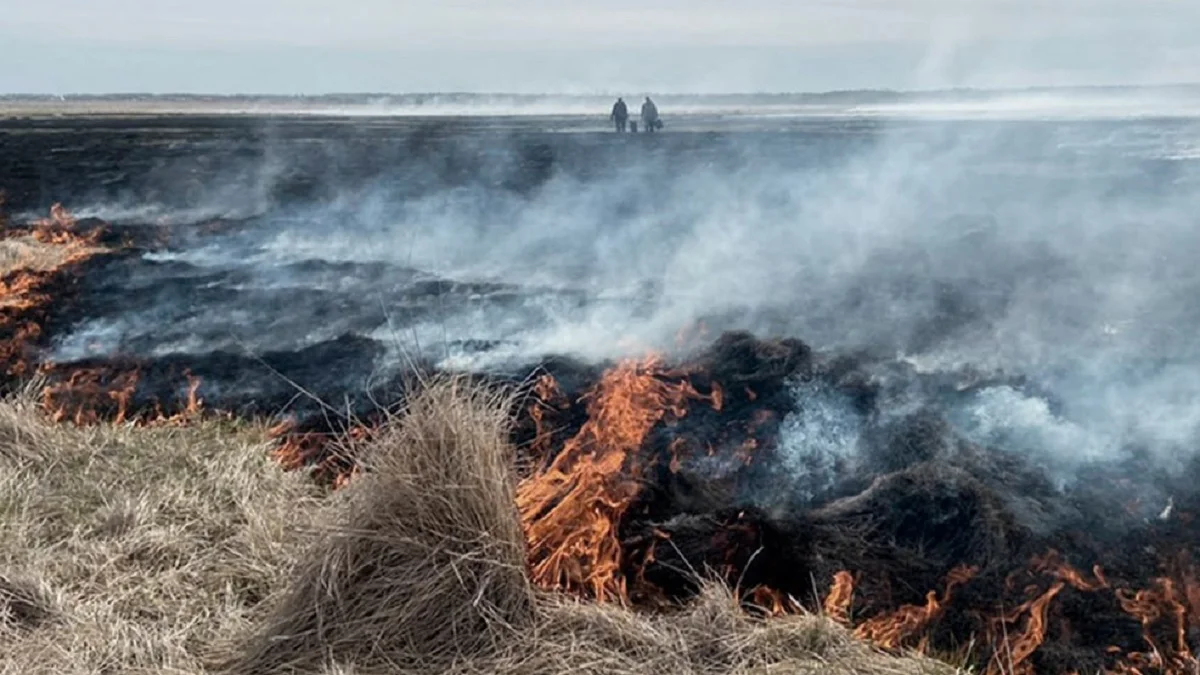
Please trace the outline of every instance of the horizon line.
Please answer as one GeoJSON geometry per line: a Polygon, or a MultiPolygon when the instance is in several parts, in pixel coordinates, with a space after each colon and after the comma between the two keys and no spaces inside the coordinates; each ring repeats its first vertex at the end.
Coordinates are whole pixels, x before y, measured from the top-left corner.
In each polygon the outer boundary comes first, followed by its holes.
{"type": "MultiPolygon", "coordinates": [[[[619,90],[588,92],[538,92],[460,91],[414,91],[404,92],[364,91],[332,91],[320,93],[253,93],[181,92],[119,91],[100,93],[40,93],[22,92],[0,93],[0,99],[82,99],[136,97],[174,98],[242,98],[311,99],[349,97],[421,97],[452,96],[526,98],[550,97],[577,98],[623,95],[619,90]]],[[[818,91],[781,91],[675,92],[665,91],[655,95],[665,97],[750,97],[754,96],[795,97],[822,97],[859,94],[894,95],[929,95],[962,93],[991,94],[1091,90],[1129,90],[1200,89],[1200,81],[1184,81],[1172,83],[1140,84],[1106,84],[1038,85],[1003,87],[950,87],[923,89],[870,88],[822,90],[818,91]]]]}

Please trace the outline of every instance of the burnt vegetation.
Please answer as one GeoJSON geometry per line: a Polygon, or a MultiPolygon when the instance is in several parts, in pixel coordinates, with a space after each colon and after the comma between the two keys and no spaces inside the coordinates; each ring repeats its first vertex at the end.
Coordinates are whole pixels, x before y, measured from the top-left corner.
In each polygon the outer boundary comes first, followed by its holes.
{"type": "MultiPolygon", "coordinates": [[[[8,241],[33,240],[58,252],[49,264],[14,264],[0,280],[0,361],[10,394],[39,376],[39,405],[49,419],[82,426],[104,423],[187,426],[212,417],[269,418],[277,462],[350,494],[331,535],[299,567],[256,635],[227,666],[245,673],[286,669],[298,663],[317,668],[326,647],[353,661],[402,661],[413,668],[450,668],[464,647],[431,633],[444,620],[492,653],[517,631],[546,630],[538,649],[599,624],[604,658],[678,648],[684,666],[704,661],[701,635],[716,622],[735,627],[719,634],[763,638],[763,616],[793,627],[803,612],[820,611],[881,649],[950,656],[990,674],[1057,672],[1194,673],[1200,618],[1198,458],[1169,474],[1131,448],[1122,459],[1092,463],[1064,480],[1024,449],[971,442],[947,414],[979,390],[1001,386],[1045,398],[1019,375],[971,370],[923,372],[904,362],[867,353],[824,353],[797,339],[726,333],[697,349],[638,361],[590,364],[559,355],[455,381],[482,399],[458,398],[427,384],[433,363],[417,361],[380,374],[386,345],[355,330],[303,347],[252,352],[234,348],[148,356],[145,344],[125,344],[120,354],[52,361],[52,338],[83,321],[185,301],[196,294],[229,292],[183,264],[141,258],[206,229],[233,232],[249,223],[226,219],[199,227],[124,227],[74,217],[57,206],[46,220],[4,230],[8,241]],[[567,599],[563,595],[663,612],[640,624],[567,599]],[[492,481],[470,494],[454,494],[457,483],[424,483],[426,474],[447,481],[441,462],[476,471],[461,482],[492,481]],[[422,548],[440,536],[443,565],[425,587],[422,548]],[[422,607],[435,596],[462,614],[426,616],[422,607]],[[439,401],[464,406],[460,416],[423,408],[439,401]],[[418,418],[398,423],[395,411],[415,400],[418,418]],[[639,642],[636,632],[654,629],[666,638],[639,642]],[[424,454],[363,455],[416,447],[424,454]],[[485,444],[479,457],[438,453],[466,451],[485,444]],[[500,457],[518,480],[505,484],[500,457]],[[277,652],[281,634],[294,642],[277,652]],[[514,559],[513,537],[525,539],[514,559]]],[[[39,587],[0,576],[0,624],[25,632],[54,621],[58,611],[39,587]]],[[[434,181],[462,180],[469,148],[450,148],[450,130],[432,126],[407,138],[406,151],[439,158],[434,181]]],[[[497,171],[495,183],[520,193],[550,176],[554,148],[535,144],[520,159],[533,167],[522,183],[497,171]]],[[[302,179],[286,176],[274,186],[279,199],[323,197],[302,179]]],[[[716,655],[712,672],[737,672],[759,663],[742,652],[716,655]]],[[[437,279],[414,286],[428,298],[480,292],[437,279]]],[[[558,663],[532,663],[525,652],[510,670],[567,664],[578,655],[554,652],[558,663]]],[[[948,296],[942,309],[948,316],[965,312],[948,296]]],[[[334,305],[321,305],[314,317],[331,318],[334,305]]],[[[412,306],[415,317],[437,303],[412,306]]]]}
{"type": "MultiPolygon", "coordinates": [[[[1197,542],[1190,524],[1198,504],[1189,484],[1200,465],[1173,479],[1138,468],[1136,455],[1123,464],[1097,465],[1062,486],[1020,451],[976,445],[957,434],[940,410],[986,386],[1025,387],[1022,379],[976,372],[921,374],[904,364],[863,354],[823,354],[794,338],[767,341],[745,333],[728,333],[702,349],[674,359],[602,365],[555,357],[505,373],[472,377],[477,385],[522,387],[510,408],[520,482],[516,495],[530,547],[532,580],[541,586],[605,601],[667,607],[695,598],[713,578],[734,589],[750,613],[783,614],[831,607],[863,638],[887,648],[954,654],[971,647],[970,659],[992,672],[1180,670],[1193,663],[1190,648],[1200,595],[1191,561],[1197,542]],[[828,456],[809,451],[802,434],[822,432],[805,409],[835,399],[855,430],[828,456]],[[1169,495],[1170,503],[1125,508],[1120,495],[1169,495]]],[[[36,363],[45,332],[34,331],[19,345],[22,321],[52,329],[95,306],[87,281],[106,266],[128,264],[129,239],[114,239],[102,224],[84,230],[62,210],[39,226],[58,245],[118,246],[117,252],[81,254],[27,282],[10,272],[9,287],[30,289],[8,318],[12,385],[36,368],[46,380],[41,404],[56,419],[82,424],[101,421],[180,422],[203,413],[277,418],[275,455],[286,467],[313,471],[319,481],[339,486],[369,467],[340,438],[370,439],[431,366],[423,363],[383,380],[369,380],[382,345],[353,334],[304,349],[251,356],[233,353],[36,363]],[[317,401],[342,401],[340,409],[317,401]]]]}

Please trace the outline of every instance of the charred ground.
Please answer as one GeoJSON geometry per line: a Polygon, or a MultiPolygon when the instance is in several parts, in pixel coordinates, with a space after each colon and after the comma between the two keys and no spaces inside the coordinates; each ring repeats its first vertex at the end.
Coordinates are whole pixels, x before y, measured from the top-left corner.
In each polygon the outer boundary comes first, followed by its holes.
{"type": "MultiPolygon", "coordinates": [[[[981,392],[1004,389],[1059,408],[1054,396],[1021,374],[971,368],[920,369],[886,349],[850,351],[817,348],[797,336],[701,331],[665,359],[622,363],[543,353],[474,374],[484,382],[525,388],[514,415],[522,481],[518,496],[527,529],[562,518],[595,537],[552,531],[542,551],[533,545],[535,580],[547,587],[655,607],[698,593],[698,576],[717,575],[768,613],[824,608],[879,646],[959,655],[993,672],[1188,671],[1200,618],[1200,591],[1194,567],[1200,461],[1168,473],[1151,455],[1129,447],[1117,458],[1087,463],[1066,479],[1025,448],[971,441],[954,419],[981,392]]],[[[818,162],[828,132],[741,138],[736,153],[720,136],[698,134],[632,139],[541,131],[526,122],[278,120],[174,117],[4,121],[0,128],[9,152],[0,160],[10,213],[43,212],[54,202],[154,204],[156,211],[103,220],[58,215],[38,224],[16,217],[7,234],[92,247],[58,269],[8,272],[3,287],[22,300],[0,309],[7,386],[16,387],[37,370],[48,379],[43,399],[47,412],[69,421],[158,420],[207,411],[279,420],[277,456],[289,467],[311,466],[322,481],[336,482],[354,474],[356,458],[339,453],[337,434],[370,434],[382,410],[406,397],[449,351],[473,353],[498,349],[498,341],[457,334],[401,360],[380,327],[438,321],[449,306],[521,315],[533,293],[567,306],[590,302],[582,292],[493,281],[464,281],[391,262],[292,261],[270,271],[283,282],[262,284],[254,265],[229,268],[188,261],[212,240],[252,243],[279,222],[265,216],[334,199],[353,186],[394,180],[394,197],[472,186],[514,195],[534,191],[556,174],[589,181],[636,156],[654,171],[685,159],[690,163],[784,162],[799,149],[813,151],[801,162],[818,162]],[[230,213],[202,214],[239,181],[259,187],[230,191],[230,213]]],[[[935,311],[903,338],[907,348],[927,347],[956,332],[979,328],[1010,301],[1005,287],[974,292],[935,283],[935,311]]],[[[866,123],[839,130],[857,143],[870,144],[866,123]]],[[[611,204],[615,218],[647,196],[611,204]]]]}
{"type": "MultiPolygon", "coordinates": [[[[820,608],[838,572],[853,571],[854,596],[842,609],[855,618],[859,635],[889,647],[922,646],[944,654],[962,653],[973,638],[980,641],[972,657],[995,671],[1064,672],[1144,667],[1157,658],[1169,670],[1187,662],[1191,630],[1183,609],[1197,543],[1190,525],[1195,500],[1179,482],[1197,478],[1197,465],[1171,480],[1131,461],[1090,466],[1078,480],[1060,486],[1026,454],[971,443],[955,432],[940,411],[988,386],[1022,387],[1021,379],[967,372],[927,377],[886,360],[816,353],[797,340],[760,341],[747,334],[727,334],[664,377],[686,380],[699,392],[724,391],[719,411],[706,399],[693,402],[684,415],[655,427],[632,465],[640,468],[643,487],[621,523],[623,573],[641,602],[686,598],[698,590],[696,575],[716,574],[770,611],[785,611],[790,601],[820,608]],[[812,463],[797,472],[792,442],[780,423],[820,403],[812,391],[840,394],[863,424],[855,449],[832,462],[812,463]],[[1156,505],[1122,502],[1121,494],[1165,495],[1156,505]],[[1175,590],[1164,591],[1162,579],[1174,578],[1175,590]],[[1146,655],[1128,660],[1127,654],[1145,649],[1146,655]]],[[[568,411],[560,418],[575,430],[580,422],[568,411]]]]}
{"type": "MultiPolygon", "coordinates": [[[[618,172],[622,163],[652,155],[666,164],[707,160],[728,171],[749,161],[817,162],[831,153],[827,125],[814,123],[787,124],[788,144],[778,144],[778,132],[738,132],[735,138],[719,131],[620,139],[587,128],[579,129],[553,118],[339,118],[327,116],[104,116],[0,118],[0,135],[7,150],[0,162],[9,208],[15,212],[41,212],[68,196],[76,203],[160,204],[176,211],[211,206],[224,187],[237,182],[263,184],[262,204],[222,204],[223,208],[293,206],[336,198],[349,188],[360,188],[384,179],[401,196],[413,196],[449,186],[484,185],[517,192],[534,190],[556,173],[565,172],[583,179],[595,179],[618,172]]],[[[880,124],[868,121],[846,121],[837,139],[868,145],[880,124]]]]}

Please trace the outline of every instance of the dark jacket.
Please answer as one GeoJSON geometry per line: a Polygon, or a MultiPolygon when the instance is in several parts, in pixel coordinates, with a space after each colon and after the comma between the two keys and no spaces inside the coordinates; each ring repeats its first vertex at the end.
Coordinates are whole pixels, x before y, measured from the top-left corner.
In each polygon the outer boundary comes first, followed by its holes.
{"type": "Polygon", "coordinates": [[[648,97],[643,104],[641,110],[641,115],[644,121],[647,125],[656,123],[658,116],[658,111],[656,106],[648,97]]]}
{"type": "Polygon", "coordinates": [[[623,100],[619,100],[614,105],[610,117],[614,119],[628,119],[628,110],[627,106],[623,100]]]}

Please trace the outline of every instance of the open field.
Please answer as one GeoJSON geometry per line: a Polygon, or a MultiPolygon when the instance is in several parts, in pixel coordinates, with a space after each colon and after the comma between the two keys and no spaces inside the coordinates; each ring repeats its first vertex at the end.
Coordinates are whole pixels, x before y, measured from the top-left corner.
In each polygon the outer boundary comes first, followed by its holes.
{"type": "Polygon", "coordinates": [[[313,115],[71,115],[0,119],[8,265],[0,292],[0,364],[29,443],[13,453],[11,591],[23,655],[71,671],[211,672],[219,664],[247,674],[301,665],[398,672],[805,672],[823,662],[867,672],[942,666],[878,655],[922,652],[993,675],[1080,672],[1193,674],[1199,622],[1200,406],[1195,212],[1200,163],[1194,118],[951,121],[777,116],[761,111],[732,119],[672,116],[665,133],[618,136],[583,116],[348,117],[313,115]],[[433,373],[467,387],[421,399],[421,376],[433,373]]]}

